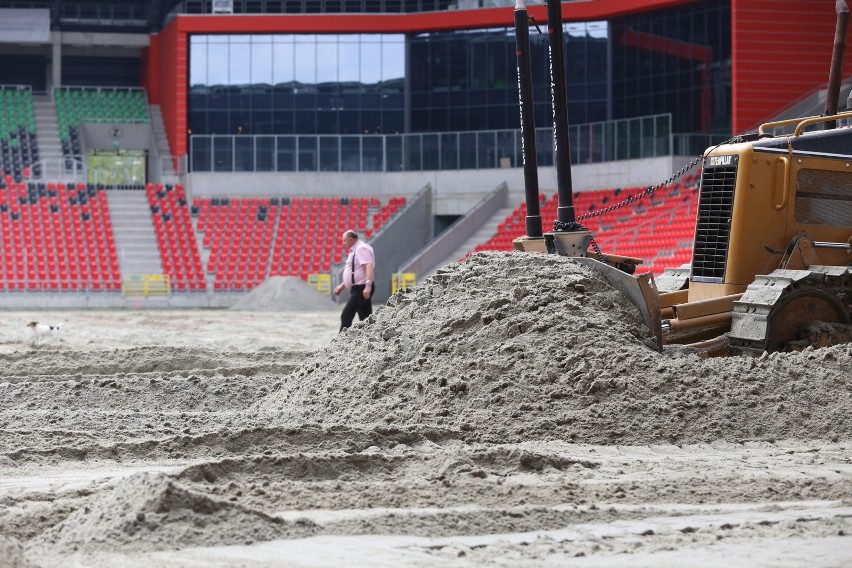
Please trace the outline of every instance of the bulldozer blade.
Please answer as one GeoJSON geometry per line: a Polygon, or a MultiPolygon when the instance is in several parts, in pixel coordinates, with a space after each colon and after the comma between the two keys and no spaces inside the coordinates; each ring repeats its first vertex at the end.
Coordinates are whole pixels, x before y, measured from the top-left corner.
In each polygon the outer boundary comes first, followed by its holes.
{"type": "Polygon", "coordinates": [[[637,307],[647,327],[654,337],[658,350],[662,350],[663,341],[662,337],[660,300],[652,272],[648,272],[637,276],[633,276],[594,259],[585,257],[575,257],[574,261],[591,268],[601,274],[613,288],[620,291],[629,301],[637,307]]]}

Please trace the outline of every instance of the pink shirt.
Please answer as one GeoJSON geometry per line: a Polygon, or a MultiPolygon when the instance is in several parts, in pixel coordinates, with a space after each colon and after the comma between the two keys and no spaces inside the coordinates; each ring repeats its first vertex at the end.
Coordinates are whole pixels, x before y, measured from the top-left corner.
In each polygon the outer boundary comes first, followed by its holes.
{"type": "Polygon", "coordinates": [[[353,281],[352,277],[353,259],[354,257],[354,285],[364,285],[367,278],[365,265],[369,264],[375,266],[375,261],[373,248],[368,244],[359,239],[355,241],[351,249],[347,258],[343,274],[343,282],[347,288],[351,288],[353,281]]]}

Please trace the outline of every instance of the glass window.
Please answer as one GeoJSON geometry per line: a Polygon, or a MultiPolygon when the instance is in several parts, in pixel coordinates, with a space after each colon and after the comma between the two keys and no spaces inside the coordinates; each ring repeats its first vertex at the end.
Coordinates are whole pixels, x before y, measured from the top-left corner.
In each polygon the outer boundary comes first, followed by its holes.
{"type": "Polygon", "coordinates": [[[232,85],[248,85],[251,81],[251,46],[246,40],[239,43],[232,43],[229,47],[229,83],[232,85]]]}
{"type": "Polygon", "coordinates": [[[261,136],[256,138],[255,147],[255,171],[264,172],[274,171],[275,155],[275,138],[271,136],[261,136]]]}
{"type": "Polygon", "coordinates": [[[207,68],[208,85],[225,85],[229,84],[228,72],[230,67],[229,60],[229,46],[226,44],[212,44],[208,46],[208,60],[209,64],[207,68]]]}
{"type": "Polygon", "coordinates": [[[215,137],[213,140],[213,171],[220,172],[229,172],[233,171],[233,137],[215,137]]]}
{"type": "Polygon", "coordinates": [[[437,134],[424,134],[422,137],[422,169],[427,171],[440,169],[440,142],[437,134]]]}
{"type": "Polygon", "coordinates": [[[459,157],[458,132],[440,134],[440,151],[441,155],[440,170],[459,169],[459,157]]]}
{"type": "Polygon", "coordinates": [[[360,113],[355,106],[355,110],[344,110],[339,113],[339,121],[338,126],[340,134],[355,134],[361,132],[360,113]]]}
{"type": "Polygon", "coordinates": [[[317,146],[317,137],[313,136],[300,136],[297,138],[298,150],[298,171],[307,172],[313,172],[317,171],[317,157],[318,153],[317,146]]]}
{"type": "Polygon", "coordinates": [[[342,35],[338,48],[338,80],[342,83],[356,83],[360,81],[360,44],[351,42],[351,38],[357,38],[357,35],[342,35]]]}
{"type": "Polygon", "coordinates": [[[278,136],[276,139],[276,171],[296,171],[296,138],[291,136],[278,136]]]}
{"type": "Polygon", "coordinates": [[[402,79],[405,75],[405,51],[404,36],[400,35],[388,35],[383,37],[382,50],[382,56],[381,81],[386,82],[396,79],[402,79]]]}
{"type": "Polygon", "coordinates": [[[211,171],[211,138],[203,136],[190,136],[190,144],[191,170],[201,172],[211,171]]]}
{"type": "MultiPolygon", "coordinates": [[[[376,154],[370,138],[360,139],[359,168],[382,162],[384,168],[411,169],[497,165],[502,156],[516,163],[519,159],[517,85],[514,30],[508,26],[494,29],[410,34],[199,34],[189,37],[189,130],[195,135],[213,134],[334,135],[358,136],[508,130],[512,135],[484,146],[481,136],[467,137],[451,152],[435,137],[376,138],[384,147],[376,154]]],[[[672,132],[688,136],[730,129],[730,0],[714,3],[696,3],[629,15],[609,22],[570,22],[565,25],[566,71],[571,126],[617,119],[671,114],[672,132]],[[670,46],[690,46],[685,50],[672,50],[670,46]],[[618,42],[610,37],[619,29],[618,42]]],[[[572,132],[575,158],[582,161],[664,154],[669,127],[654,119],[645,127],[629,120],[622,125],[594,126],[572,132]]],[[[535,123],[546,133],[552,123],[547,36],[530,34],[535,123]]],[[[290,160],[280,167],[276,138],[274,167],[297,168],[312,163],[315,170],[330,154],[321,151],[318,141],[312,150],[289,148],[290,160]]],[[[552,143],[544,134],[540,146],[540,164],[552,164],[552,143]]],[[[210,167],[222,167],[218,148],[210,147],[210,167]]],[[[345,151],[338,158],[342,168],[355,167],[345,151]]]]}
{"type": "Polygon", "coordinates": [[[404,171],[403,148],[403,136],[399,135],[385,136],[386,171],[404,171]]]}
{"type": "Polygon", "coordinates": [[[539,166],[554,166],[554,161],[553,150],[554,142],[553,131],[549,128],[536,128],[536,148],[538,156],[538,162],[539,166]]]}
{"type": "Polygon", "coordinates": [[[475,133],[461,133],[459,136],[459,168],[464,169],[473,169],[477,168],[477,144],[476,146],[477,136],[475,133]]]}
{"type": "Polygon", "coordinates": [[[269,85],[273,84],[273,45],[271,41],[261,42],[255,38],[251,45],[251,75],[250,82],[256,85],[260,84],[265,85],[269,85]]]}
{"type": "Polygon", "coordinates": [[[208,51],[206,36],[190,36],[190,56],[189,77],[190,85],[208,85],[207,62],[208,51]]]}
{"type": "Polygon", "coordinates": [[[343,136],[341,139],[341,171],[361,171],[361,136],[343,136]]]}
{"type": "Polygon", "coordinates": [[[396,111],[391,110],[391,111],[386,110],[382,112],[382,117],[381,122],[384,134],[398,134],[404,132],[404,114],[402,110],[396,111]]]}
{"type": "MultiPolygon", "coordinates": [[[[296,82],[305,85],[316,85],[317,76],[316,43],[308,43],[303,40],[301,42],[297,40],[295,47],[295,70],[294,77],[296,82]]],[[[295,36],[302,39],[305,36],[295,36]]]]}
{"type": "Polygon", "coordinates": [[[338,61],[338,46],[336,42],[334,43],[321,43],[317,45],[316,56],[316,81],[319,83],[336,82],[339,80],[338,75],[339,62],[338,61]]]}
{"type": "Polygon", "coordinates": [[[364,137],[362,140],[362,166],[363,171],[384,171],[384,162],[383,141],[383,137],[364,137]]]}
{"type": "Polygon", "coordinates": [[[340,171],[340,158],[339,137],[335,136],[321,136],[319,139],[319,146],[320,150],[319,155],[319,171],[340,171]]]}
{"type": "Polygon", "coordinates": [[[477,168],[495,168],[499,166],[499,162],[496,156],[496,132],[481,132],[477,133],[477,168]]]}
{"type": "Polygon", "coordinates": [[[272,114],[274,133],[288,132],[293,132],[294,128],[294,119],[292,110],[275,110],[272,114]]]}
{"type": "Polygon", "coordinates": [[[320,111],[316,112],[316,133],[323,134],[333,134],[335,135],[339,133],[338,120],[339,113],[332,110],[330,111],[320,111]]]}
{"type": "Polygon", "coordinates": [[[208,134],[230,134],[229,130],[228,111],[220,111],[216,112],[212,111],[207,114],[208,134]]]}
{"type": "Polygon", "coordinates": [[[405,167],[405,171],[421,171],[423,162],[422,157],[422,135],[415,134],[404,136],[404,145],[405,167]]]}
{"type": "Polygon", "coordinates": [[[241,172],[247,172],[254,171],[254,137],[248,136],[238,136],[234,138],[234,171],[241,172]]]}
{"type": "Polygon", "coordinates": [[[294,131],[298,134],[315,134],[317,131],[317,113],[314,111],[296,111],[294,114],[294,131]]]}
{"type": "Polygon", "coordinates": [[[362,132],[366,134],[380,134],[383,132],[382,125],[382,115],[380,111],[372,111],[366,110],[361,113],[361,124],[362,132]]]}
{"type": "Polygon", "coordinates": [[[290,84],[295,80],[295,64],[294,60],[295,54],[295,49],[292,40],[292,36],[284,36],[290,40],[286,42],[274,43],[272,47],[273,52],[272,59],[272,81],[273,85],[290,84]]]}
{"type": "Polygon", "coordinates": [[[360,81],[364,84],[370,85],[379,83],[382,77],[382,47],[378,36],[362,36],[362,38],[374,38],[370,40],[362,40],[360,59],[360,81]]]}

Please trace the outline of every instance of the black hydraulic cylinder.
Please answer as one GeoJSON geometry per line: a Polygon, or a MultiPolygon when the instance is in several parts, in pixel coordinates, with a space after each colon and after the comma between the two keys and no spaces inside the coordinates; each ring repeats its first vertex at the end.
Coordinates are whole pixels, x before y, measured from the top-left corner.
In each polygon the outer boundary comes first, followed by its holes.
{"type": "Polygon", "coordinates": [[[551,89],[554,137],[554,158],[557,176],[557,187],[558,201],[557,218],[554,230],[571,230],[576,220],[575,209],[573,205],[573,191],[571,171],[570,151],[564,57],[563,28],[562,6],[560,0],[547,0],[547,16],[550,62],[551,89]]]}
{"type": "Polygon", "coordinates": [[[517,0],[514,13],[514,21],[516,33],[516,49],[519,97],[520,119],[520,125],[522,136],[522,153],[527,213],[526,220],[526,236],[537,238],[543,237],[542,221],[540,210],[534,113],[529,46],[529,21],[528,12],[522,0],[517,0]]]}

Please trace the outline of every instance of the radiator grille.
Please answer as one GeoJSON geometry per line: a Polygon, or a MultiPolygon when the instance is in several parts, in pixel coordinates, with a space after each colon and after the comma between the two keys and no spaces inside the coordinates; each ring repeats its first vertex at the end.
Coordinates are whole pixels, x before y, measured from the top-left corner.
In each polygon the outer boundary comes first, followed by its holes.
{"type": "Polygon", "coordinates": [[[692,266],[692,278],[699,281],[722,282],[724,277],[731,225],[731,218],[738,161],[735,155],[729,165],[703,168],[692,266]]]}

